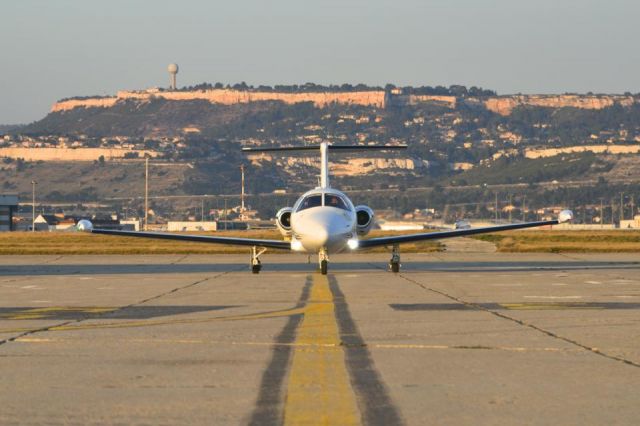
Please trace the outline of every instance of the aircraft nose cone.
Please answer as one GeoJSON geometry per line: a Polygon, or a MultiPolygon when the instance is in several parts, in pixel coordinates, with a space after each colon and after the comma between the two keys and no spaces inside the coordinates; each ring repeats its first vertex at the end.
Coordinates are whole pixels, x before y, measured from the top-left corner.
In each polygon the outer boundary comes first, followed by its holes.
{"type": "Polygon", "coordinates": [[[307,234],[305,239],[309,242],[309,244],[315,247],[322,247],[326,245],[329,239],[329,232],[324,228],[319,226],[315,226],[314,232],[307,234]]]}

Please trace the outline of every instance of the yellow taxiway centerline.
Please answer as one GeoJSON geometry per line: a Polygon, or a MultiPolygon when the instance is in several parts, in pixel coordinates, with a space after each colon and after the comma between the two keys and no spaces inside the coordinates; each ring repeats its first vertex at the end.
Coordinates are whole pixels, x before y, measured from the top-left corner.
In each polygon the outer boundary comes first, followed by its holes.
{"type": "Polygon", "coordinates": [[[295,348],[288,382],[284,413],[284,425],[316,424],[325,425],[351,425],[360,424],[360,415],[354,393],[351,386],[345,362],[345,354],[342,348],[338,326],[335,314],[335,307],[327,276],[316,274],[313,279],[309,300],[304,310],[304,317],[301,324],[298,328],[295,348]]]}

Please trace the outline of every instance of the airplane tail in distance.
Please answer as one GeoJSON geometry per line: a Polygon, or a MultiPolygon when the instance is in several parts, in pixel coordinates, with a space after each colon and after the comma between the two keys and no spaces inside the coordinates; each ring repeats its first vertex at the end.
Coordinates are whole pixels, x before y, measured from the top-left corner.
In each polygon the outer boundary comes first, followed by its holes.
{"type": "MultiPolygon", "coordinates": [[[[409,145],[333,145],[326,144],[328,151],[353,152],[371,150],[399,150],[406,149],[409,145]]],[[[295,147],[269,147],[263,148],[243,147],[242,152],[276,152],[280,151],[284,152],[307,151],[317,151],[322,149],[323,144],[317,145],[311,145],[295,147]]]]}
{"type": "Polygon", "coordinates": [[[296,147],[271,147],[263,148],[243,147],[241,151],[248,153],[281,152],[314,151],[320,150],[321,156],[321,188],[329,188],[328,159],[328,151],[347,152],[353,152],[371,150],[399,150],[406,149],[408,145],[331,145],[327,142],[323,142],[318,145],[311,145],[296,147]]]}

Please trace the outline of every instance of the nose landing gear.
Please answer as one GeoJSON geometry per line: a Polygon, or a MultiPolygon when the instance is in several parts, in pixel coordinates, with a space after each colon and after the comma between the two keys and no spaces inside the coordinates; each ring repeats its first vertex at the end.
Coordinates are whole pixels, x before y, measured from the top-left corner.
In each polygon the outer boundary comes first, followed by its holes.
{"type": "Polygon", "coordinates": [[[319,268],[322,275],[327,275],[328,271],[328,263],[329,259],[326,250],[324,248],[319,251],[319,268]]]}
{"type": "Polygon", "coordinates": [[[261,263],[258,257],[266,252],[266,248],[262,248],[259,252],[257,246],[253,246],[251,250],[251,258],[250,263],[251,269],[253,274],[257,274],[260,272],[261,268],[261,263]]]}
{"type": "Polygon", "coordinates": [[[398,244],[394,244],[392,250],[392,256],[390,260],[389,265],[390,270],[394,273],[398,273],[400,270],[400,257],[399,246],[398,244]]]}

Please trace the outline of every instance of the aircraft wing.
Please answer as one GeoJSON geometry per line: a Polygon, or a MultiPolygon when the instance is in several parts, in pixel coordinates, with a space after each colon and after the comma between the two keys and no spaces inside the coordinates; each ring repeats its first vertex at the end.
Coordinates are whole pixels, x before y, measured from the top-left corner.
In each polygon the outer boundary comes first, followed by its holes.
{"type": "Polygon", "coordinates": [[[83,229],[95,234],[117,235],[121,236],[173,240],[219,244],[247,246],[254,246],[290,250],[290,244],[288,241],[227,237],[222,237],[202,235],[185,235],[168,233],[152,232],[124,231],[99,229],[83,229]]]}
{"type": "Polygon", "coordinates": [[[404,235],[366,239],[359,241],[359,248],[367,248],[379,246],[388,246],[405,243],[428,240],[433,240],[487,233],[551,225],[562,223],[560,220],[551,220],[545,221],[529,222],[495,226],[476,228],[462,229],[447,231],[442,231],[404,235]]]}

